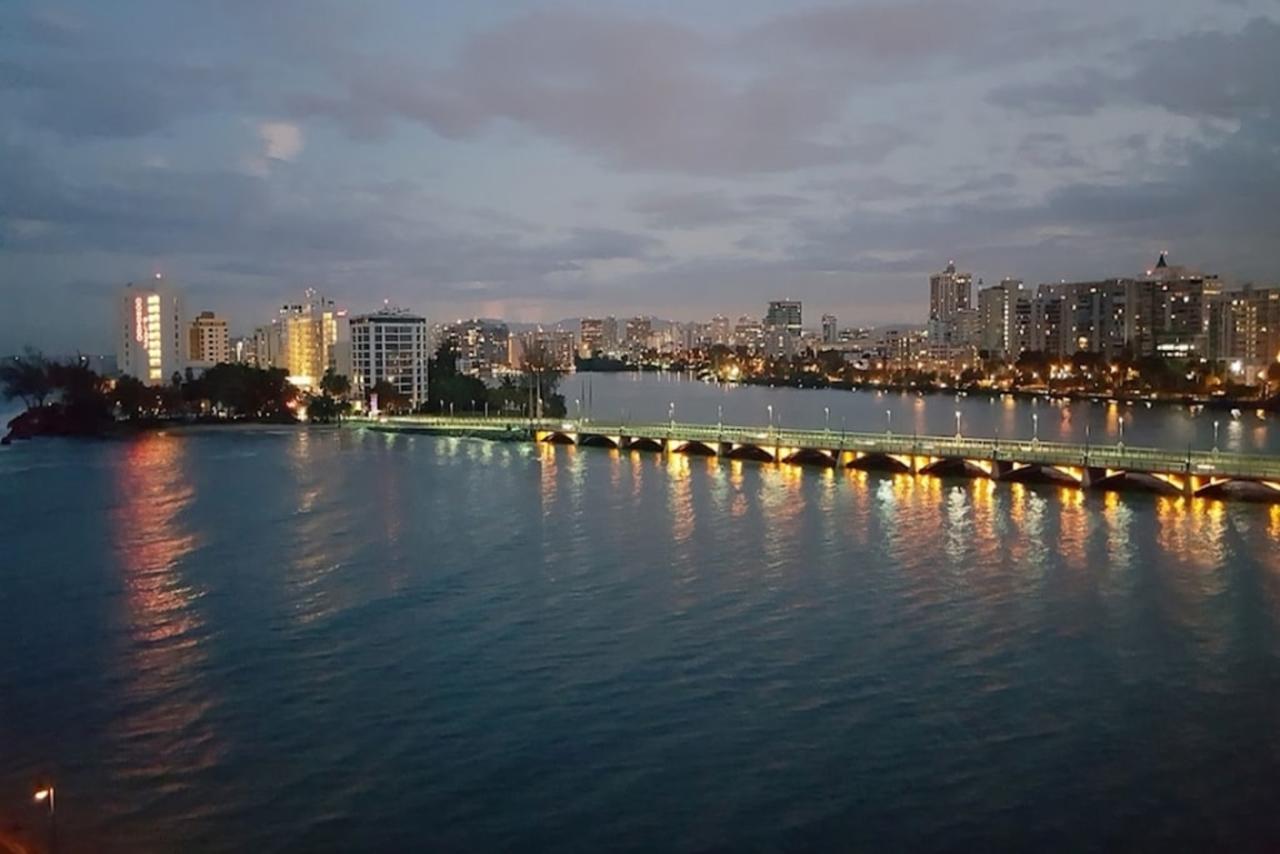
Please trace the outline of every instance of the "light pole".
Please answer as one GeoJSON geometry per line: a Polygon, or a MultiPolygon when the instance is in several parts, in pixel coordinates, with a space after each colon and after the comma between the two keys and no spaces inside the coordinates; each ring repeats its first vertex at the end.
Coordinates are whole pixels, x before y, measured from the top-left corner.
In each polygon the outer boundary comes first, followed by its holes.
{"type": "Polygon", "coordinates": [[[1213,452],[1217,453],[1219,449],[1219,437],[1220,421],[1216,419],[1213,423],[1213,452]]]}
{"type": "Polygon", "coordinates": [[[773,429],[773,405],[768,403],[767,407],[768,415],[768,429],[771,433],[773,429]]]}
{"type": "Polygon", "coordinates": [[[1118,416],[1118,432],[1119,430],[1118,446],[1123,448],[1124,430],[1124,416],[1118,416]]]}
{"type": "Polygon", "coordinates": [[[1032,413],[1033,427],[1033,444],[1038,444],[1038,413],[1032,413]]]}
{"type": "Polygon", "coordinates": [[[582,414],[581,405],[581,398],[575,398],[575,406],[577,418],[578,421],[581,421],[582,414]]]}
{"type": "Polygon", "coordinates": [[[717,409],[717,427],[718,433],[722,433],[723,429],[723,406],[718,404],[717,409]]]}
{"type": "Polygon", "coordinates": [[[670,426],[671,430],[674,430],[675,418],[675,406],[674,402],[669,402],[669,418],[670,426]]]}
{"type": "Polygon", "coordinates": [[[830,411],[829,407],[824,407],[824,413],[825,421],[824,432],[829,433],[830,431],[830,411]]]}
{"type": "Polygon", "coordinates": [[[891,436],[891,420],[892,412],[889,408],[885,410],[886,418],[886,434],[891,436]]]}
{"type": "Polygon", "coordinates": [[[959,439],[962,437],[961,428],[961,411],[957,410],[955,411],[956,433],[956,438],[959,439]]]}
{"type": "Polygon", "coordinates": [[[47,804],[48,812],[48,849],[51,853],[57,849],[56,839],[55,790],[54,785],[50,784],[34,792],[33,799],[36,803],[42,803],[47,804]]]}

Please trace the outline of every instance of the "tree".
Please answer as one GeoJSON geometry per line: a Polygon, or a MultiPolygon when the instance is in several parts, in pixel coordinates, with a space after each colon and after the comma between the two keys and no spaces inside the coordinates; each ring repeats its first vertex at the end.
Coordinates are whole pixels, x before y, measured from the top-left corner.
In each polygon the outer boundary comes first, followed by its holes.
{"type": "Polygon", "coordinates": [[[346,401],[337,399],[327,394],[322,394],[311,398],[308,403],[307,410],[307,416],[310,421],[318,423],[329,423],[335,421],[341,421],[342,416],[349,412],[352,405],[346,401]]]}
{"type": "Polygon", "coordinates": [[[142,382],[132,375],[124,375],[117,380],[110,396],[111,400],[118,409],[121,415],[127,419],[138,419],[144,411],[150,409],[154,402],[154,397],[142,382]]]}
{"type": "Polygon", "coordinates": [[[351,386],[349,378],[344,375],[336,374],[332,368],[327,368],[320,382],[320,388],[325,394],[335,398],[344,399],[350,394],[351,386]]]}
{"type": "Polygon", "coordinates": [[[49,375],[48,364],[44,358],[38,351],[28,348],[23,355],[4,362],[0,367],[0,388],[6,400],[21,399],[27,409],[42,407],[53,390],[49,375]]]}
{"type": "Polygon", "coordinates": [[[536,415],[550,417],[562,417],[566,412],[564,397],[556,392],[562,372],[554,352],[547,341],[539,337],[527,342],[524,351],[522,362],[526,390],[532,389],[536,415]]]}

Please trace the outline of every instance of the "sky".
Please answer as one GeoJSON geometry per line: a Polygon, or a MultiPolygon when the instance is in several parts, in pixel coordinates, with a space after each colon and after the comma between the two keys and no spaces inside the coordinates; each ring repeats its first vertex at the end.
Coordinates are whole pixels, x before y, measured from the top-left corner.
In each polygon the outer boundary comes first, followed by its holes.
{"type": "Polygon", "coordinates": [[[56,353],[111,351],[113,297],[125,283],[161,272],[181,287],[189,311],[217,310],[243,335],[312,286],[358,314],[388,301],[439,320],[478,315],[527,322],[597,314],[649,314],[680,320],[762,313],[770,298],[801,298],[808,326],[830,311],[846,326],[923,320],[930,274],[950,260],[991,284],[1007,275],[1032,283],[1138,274],[1166,249],[1174,262],[1220,274],[1232,283],[1280,284],[1280,2],[1255,0],[885,0],[831,4],[754,0],[562,3],[284,0],[8,1],[0,5],[0,353],[31,345],[56,353]]]}

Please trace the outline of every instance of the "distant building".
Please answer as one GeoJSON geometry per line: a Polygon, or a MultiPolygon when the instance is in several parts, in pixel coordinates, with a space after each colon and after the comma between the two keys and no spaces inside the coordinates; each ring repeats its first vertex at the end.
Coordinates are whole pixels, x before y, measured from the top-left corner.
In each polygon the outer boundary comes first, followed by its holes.
{"type": "Polygon", "coordinates": [[[840,337],[837,316],[830,314],[824,314],[822,317],[822,335],[821,342],[825,345],[834,345],[840,342],[840,337]]]}
{"type": "Polygon", "coordinates": [[[158,273],[154,279],[126,285],[119,294],[117,302],[117,361],[120,372],[150,385],[169,384],[173,375],[184,371],[187,340],[180,294],[158,273]]]}
{"type": "Polygon", "coordinates": [[[250,354],[246,361],[256,367],[263,369],[283,367],[283,334],[281,322],[274,320],[270,324],[255,328],[251,339],[250,354]]]}
{"type": "Polygon", "coordinates": [[[477,318],[440,325],[435,330],[435,346],[448,341],[458,353],[458,369],[465,373],[485,373],[510,364],[509,356],[511,335],[508,325],[501,321],[477,318]]]}
{"type": "Polygon", "coordinates": [[[739,317],[733,331],[733,346],[745,348],[748,352],[753,354],[762,352],[764,348],[764,325],[759,319],[744,315],[739,317]]]}
{"type": "Polygon", "coordinates": [[[717,345],[726,345],[730,344],[732,337],[732,327],[729,318],[725,316],[717,314],[711,319],[710,328],[711,343],[717,345]]]}
{"type": "Polygon", "coordinates": [[[579,343],[579,354],[585,358],[592,357],[606,350],[604,330],[604,320],[600,318],[581,318],[580,322],[579,343]]]}
{"type": "Polygon", "coordinates": [[[1266,372],[1272,364],[1280,362],[1280,287],[1260,288],[1247,286],[1243,289],[1223,293],[1211,301],[1210,341],[1211,358],[1227,363],[1236,381],[1249,384],[1255,384],[1266,377],[1266,372]]]}
{"type": "Polygon", "coordinates": [[[545,367],[563,371],[572,370],[574,366],[575,338],[573,333],[560,330],[550,331],[539,329],[511,337],[510,362],[513,367],[523,367],[531,353],[537,352],[546,362],[545,367]]]}
{"type": "Polygon", "coordinates": [[[228,363],[232,361],[227,321],[211,311],[202,311],[191,323],[189,329],[189,338],[188,359],[193,362],[209,365],[228,363]]]}
{"type": "Polygon", "coordinates": [[[367,399],[379,382],[386,381],[395,387],[415,408],[427,400],[430,350],[426,319],[402,310],[388,307],[378,312],[350,318],[351,354],[352,367],[350,375],[352,390],[357,399],[367,399]]]}
{"type": "Polygon", "coordinates": [[[633,317],[626,322],[625,335],[625,345],[632,350],[642,350],[648,348],[652,331],[652,322],[650,318],[644,317],[633,317]]]}
{"type": "Polygon", "coordinates": [[[979,348],[993,357],[1009,360],[1015,359],[1024,351],[1030,348],[1031,300],[1020,279],[1006,278],[997,285],[980,290],[978,294],[979,348]]]}
{"type": "Polygon", "coordinates": [[[778,300],[769,302],[763,325],[768,329],[782,329],[788,332],[794,338],[799,339],[802,331],[802,303],[797,300],[778,300]]]}
{"type": "Polygon", "coordinates": [[[930,275],[930,304],[929,319],[949,323],[954,320],[958,312],[970,308],[972,279],[972,274],[957,272],[954,262],[949,262],[944,271],[930,275]]]}

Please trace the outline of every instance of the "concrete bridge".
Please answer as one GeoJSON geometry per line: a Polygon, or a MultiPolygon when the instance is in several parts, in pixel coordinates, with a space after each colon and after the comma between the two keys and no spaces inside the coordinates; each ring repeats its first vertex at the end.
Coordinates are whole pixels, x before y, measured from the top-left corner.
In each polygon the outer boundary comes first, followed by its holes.
{"type": "Polygon", "coordinates": [[[968,437],[768,428],[670,422],[626,424],[576,420],[425,416],[402,416],[350,421],[378,431],[414,432],[719,457],[764,462],[880,470],[927,475],[979,477],[1002,481],[1051,482],[1086,488],[1114,489],[1133,487],[1189,496],[1254,498],[1280,501],[1280,457],[1194,450],[1179,451],[1114,444],[1081,444],[968,437]]]}

